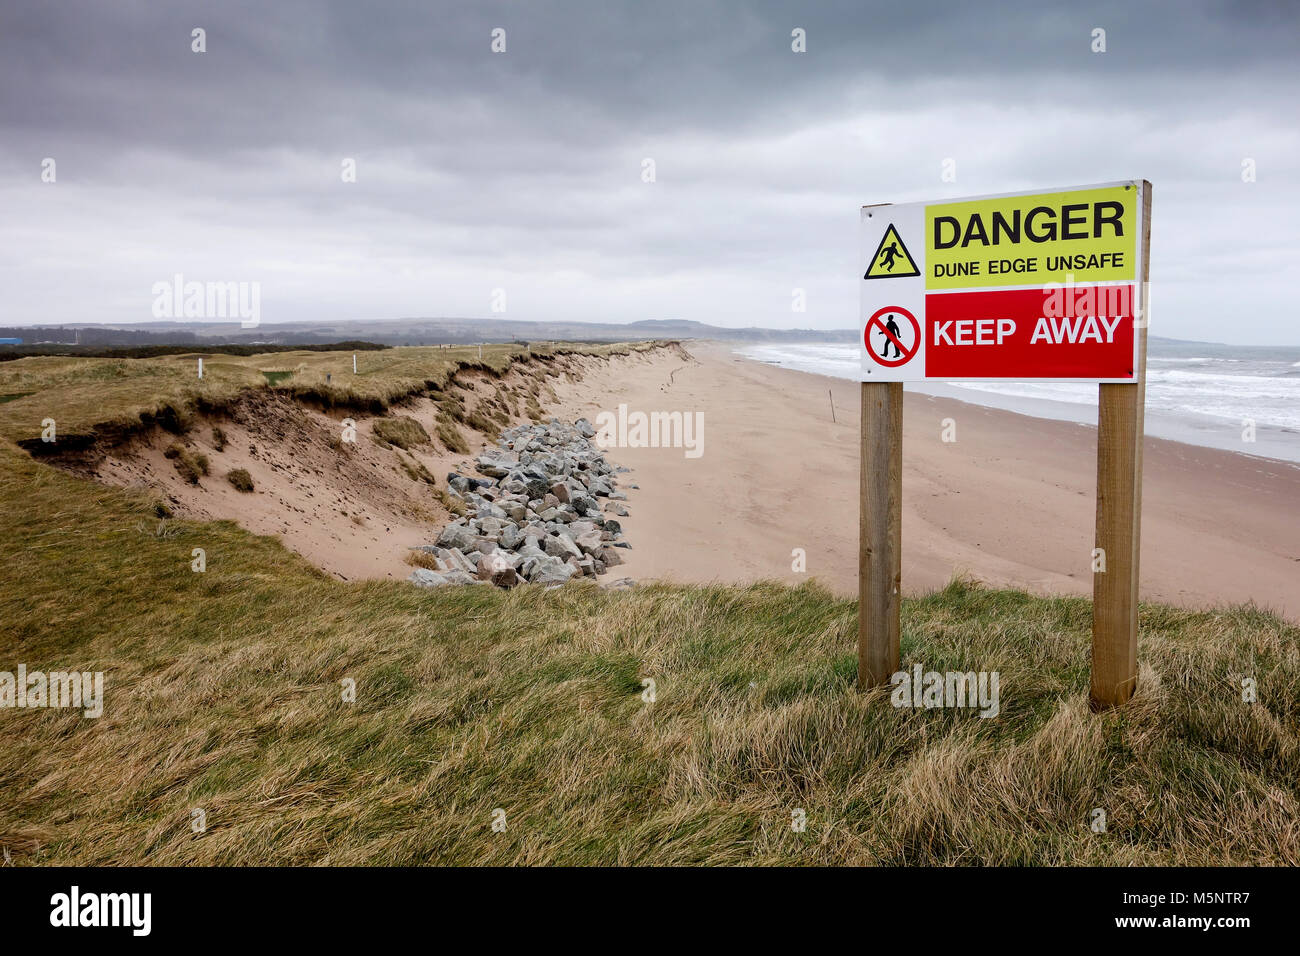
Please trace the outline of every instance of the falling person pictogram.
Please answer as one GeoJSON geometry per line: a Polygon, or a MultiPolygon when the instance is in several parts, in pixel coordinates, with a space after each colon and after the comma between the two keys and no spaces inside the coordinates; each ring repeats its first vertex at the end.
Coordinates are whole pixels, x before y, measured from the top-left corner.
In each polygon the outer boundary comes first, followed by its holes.
{"type": "Polygon", "coordinates": [[[894,260],[899,254],[896,243],[891,242],[882,250],[882,259],[881,264],[887,272],[892,272],[894,267],[894,260]]]}

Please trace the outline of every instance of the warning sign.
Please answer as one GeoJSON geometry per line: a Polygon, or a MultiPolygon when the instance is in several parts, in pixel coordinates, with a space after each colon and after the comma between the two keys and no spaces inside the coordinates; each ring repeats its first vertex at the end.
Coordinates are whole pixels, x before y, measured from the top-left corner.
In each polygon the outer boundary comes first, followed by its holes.
{"type": "Polygon", "coordinates": [[[920,271],[892,223],[887,228],[863,277],[865,279],[873,279],[920,276],[920,271]]]}
{"type": "Polygon", "coordinates": [[[872,206],[862,208],[860,348],[863,381],[959,380],[1136,382],[1142,308],[1144,181],[1131,181],[930,203],[872,206]]]}

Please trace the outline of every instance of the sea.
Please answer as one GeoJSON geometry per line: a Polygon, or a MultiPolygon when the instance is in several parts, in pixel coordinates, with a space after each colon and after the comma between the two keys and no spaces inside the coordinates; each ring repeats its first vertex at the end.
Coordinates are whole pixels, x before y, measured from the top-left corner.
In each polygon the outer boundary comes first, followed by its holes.
{"type": "MultiPolygon", "coordinates": [[[[1145,434],[1240,453],[1300,463],[1300,347],[1235,346],[1189,342],[1151,337],[1148,342],[1145,434]]],[[[904,390],[933,394],[1037,417],[1096,424],[1097,385],[1078,383],[962,383],[928,382],[907,384],[904,390]]],[[[795,370],[854,380],[859,379],[859,353],[855,344],[760,344],[736,346],[736,353],[753,360],[795,370]]]]}

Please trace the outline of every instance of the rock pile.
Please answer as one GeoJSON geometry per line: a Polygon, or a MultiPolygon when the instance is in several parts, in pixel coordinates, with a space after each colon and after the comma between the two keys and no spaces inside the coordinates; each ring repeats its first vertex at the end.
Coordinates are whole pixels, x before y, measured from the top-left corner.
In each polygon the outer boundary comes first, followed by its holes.
{"type": "Polygon", "coordinates": [[[410,581],[426,587],[487,582],[506,588],[526,582],[555,587],[577,576],[595,576],[623,562],[620,551],[627,548],[617,516],[626,516],[626,494],[616,489],[616,475],[628,469],[611,467],[592,441],[596,429],[584,418],[568,426],[554,419],[545,424],[517,426],[504,432],[497,449],[479,455],[474,468],[483,478],[451,473],[447,477],[450,494],[465,503],[469,513],[443,529],[435,544],[419,548],[433,556],[439,570],[416,569],[410,581]]]}

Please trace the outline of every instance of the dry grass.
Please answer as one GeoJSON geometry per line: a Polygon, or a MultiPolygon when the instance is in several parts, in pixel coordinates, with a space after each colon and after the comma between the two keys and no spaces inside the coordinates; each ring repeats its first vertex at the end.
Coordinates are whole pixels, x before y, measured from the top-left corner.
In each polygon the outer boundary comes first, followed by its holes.
{"type": "Polygon", "coordinates": [[[464,454],[470,453],[470,446],[462,434],[451,419],[443,417],[440,412],[436,431],[438,439],[446,449],[455,453],[464,454]]]}
{"type": "Polygon", "coordinates": [[[405,450],[430,443],[430,437],[422,426],[414,419],[407,416],[391,416],[377,419],[374,423],[372,434],[377,441],[386,446],[393,446],[405,450]]]}
{"type": "Polygon", "coordinates": [[[417,549],[413,549],[406,554],[404,559],[405,563],[414,567],[437,571],[441,570],[437,561],[433,555],[427,552],[417,549]]]}
{"type": "Polygon", "coordinates": [[[457,517],[464,517],[468,512],[468,507],[463,499],[452,495],[444,488],[434,487],[434,495],[447,511],[457,517]]]}
{"type": "Polygon", "coordinates": [[[466,425],[486,435],[493,435],[500,431],[501,426],[488,417],[483,408],[479,407],[468,413],[465,419],[466,425]]]}
{"type": "Polygon", "coordinates": [[[430,485],[436,485],[436,478],[423,463],[411,457],[404,456],[401,452],[397,452],[400,467],[411,480],[423,482],[430,485]]]}
{"type": "Polygon", "coordinates": [[[419,590],[394,581],[348,584],[326,578],[271,540],[229,524],[158,520],[150,501],[74,478],[0,443],[0,620],[5,621],[6,665],[105,671],[105,715],[95,721],[65,710],[7,710],[0,759],[0,842],[19,864],[969,864],[1295,864],[1300,861],[1300,629],[1252,607],[1197,614],[1154,605],[1142,607],[1141,686],[1131,706],[1096,717],[1087,711],[1088,602],[954,585],[903,606],[903,661],[939,670],[999,670],[1002,716],[984,721],[968,711],[894,709],[887,694],[854,691],[855,605],[815,587],[646,587],[618,594],[593,587],[419,590]],[[1241,703],[1241,677],[1259,680],[1259,703],[1241,703]],[[1107,833],[1088,829],[1093,808],[1107,811],[1107,833]],[[207,832],[190,832],[192,809],[206,811],[207,832]],[[190,571],[194,547],[207,551],[206,573],[190,571]],[[657,681],[656,703],[641,700],[643,678],[657,681]],[[506,810],[508,830],[491,831],[493,809],[506,810]],[[793,810],[807,812],[807,831],[791,832],[793,810]],[[356,703],[342,701],[343,680],[356,681],[356,703]]]}
{"type": "Polygon", "coordinates": [[[208,475],[210,468],[208,459],[203,453],[193,452],[178,443],[172,443],[164,452],[164,457],[172,461],[177,472],[189,483],[197,485],[201,477],[208,475]]]}
{"type": "Polygon", "coordinates": [[[241,468],[236,468],[227,473],[227,481],[240,492],[251,493],[255,490],[254,482],[249,472],[245,469],[241,468]]]}

